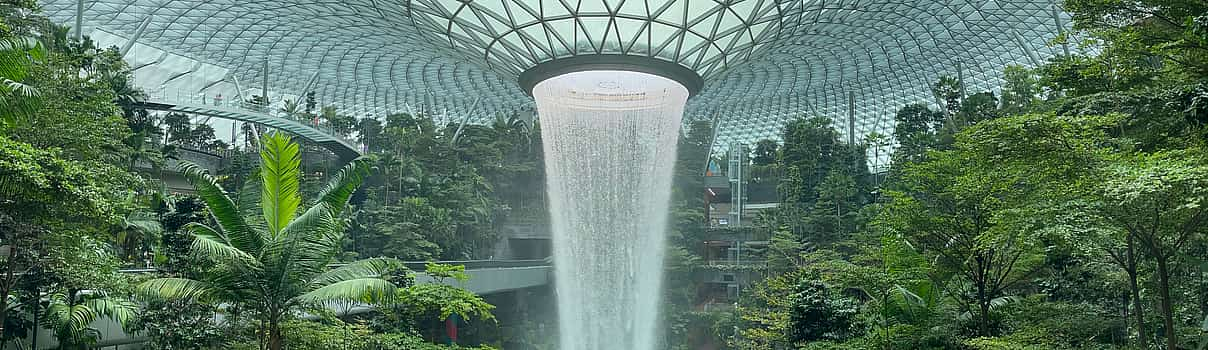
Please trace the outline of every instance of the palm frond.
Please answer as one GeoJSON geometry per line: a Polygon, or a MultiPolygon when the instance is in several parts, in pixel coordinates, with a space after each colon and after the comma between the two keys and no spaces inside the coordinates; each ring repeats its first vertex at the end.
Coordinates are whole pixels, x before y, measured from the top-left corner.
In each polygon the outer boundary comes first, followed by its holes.
{"type": "Polygon", "coordinates": [[[93,320],[100,317],[108,318],[122,325],[124,329],[129,330],[134,323],[133,321],[137,316],[138,306],[129,300],[113,297],[100,297],[86,300],[82,305],[92,310],[93,316],[93,320]]]}
{"type": "Polygon", "coordinates": [[[338,252],[342,237],[342,226],[339,220],[332,216],[326,205],[318,203],[292,221],[278,237],[265,246],[261,256],[266,265],[276,266],[280,269],[273,271],[282,277],[287,274],[308,278],[326,271],[326,266],[338,252]]]}
{"type": "Polygon", "coordinates": [[[393,284],[383,279],[377,278],[359,278],[333,283],[316,289],[297,297],[296,300],[302,303],[317,304],[338,302],[355,303],[368,303],[372,304],[393,301],[398,288],[393,284]]]}
{"type": "Polygon", "coordinates": [[[126,228],[145,233],[158,233],[162,231],[162,227],[159,220],[154,213],[143,211],[137,211],[130,214],[125,218],[123,223],[126,228]]]}
{"type": "Polygon", "coordinates": [[[224,263],[237,262],[239,266],[253,269],[258,268],[259,264],[254,256],[231,245],[230,240],[226,236],[203,224],[197,223],[189,223],[184,228],[193,235],[193,241],[190,247],[192,254],[200,258],[207,259],[211,261],[224,263]]]}
{"type": "Polygon", "coordinates": [[[213,177],[209,175],[207,171],[194,163],[182,161],[179,167],[180,172],[190,181],[199,196],[206,204],[211,214],[219,224],[221,231],[229,238],[231,245],[246,252],[254,252],[259,250],[262,244],[260,236],[251,230],[235,204],[213,177]]]}
{"type": "Polygon", "coordinates": [[[262,140],[260,173],[262,181],[262,188],[260,201],[265,221],[270,235],[279,235],[294,218],[301,203],[299,192],[300,161],[300,152],[297,144],[291,141],[289,137],[281,133],[275,132],[264,135],[262,140]]]}
{"type": "Polygon", "coordinates": [[[170,300],[185,299],[190,300],[199,299],[203,299],[213,293],[209,284],[191,279],[179,278],[157,278],[142,283],[135,287],[136,293],[141,297],[153,300],[170,300]]]}
{"type": "Polygon", "coordinates": [[[354,279],[367,278],[382,278],[394,272],[399,271],[405,268],[404,264],[397,259],[391,258],[371,258],[357,261],[341,266],[318,275],[313,278],[311,284],[316,287],[354,279]]]}
{"type": "Polygon", "coordinates": [[[259,168],[257,167],[248,172],[248,178],[241,184],[236,197],[237,204],[240,212],[247,216],[255,216],[254,213],[258,215],[262,189],[259,168]]]}
{"type": "Polygon", "coordinates": [[[370,172],[372,160],[365,157],[360,157],[352,161],[335,174],[329,179],[327,184],[319,193],[319,202],[327,204],[333,211],[337,218],[346,206],[352,194],[356,191],[370,172]]]}

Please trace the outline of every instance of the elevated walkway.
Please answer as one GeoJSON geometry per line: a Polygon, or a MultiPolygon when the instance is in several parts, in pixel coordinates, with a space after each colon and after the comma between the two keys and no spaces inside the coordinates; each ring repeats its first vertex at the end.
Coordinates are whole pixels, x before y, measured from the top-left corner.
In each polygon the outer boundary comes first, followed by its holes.
{"type": "Polygon", "coordinates": [[[303,139],[317,144],[331,151],[343,160],[350,160],[360,156],[361,152],[354,142],[341,136],[334,131],[317,125],[308,125],[298,121],[273,115],[264,110],[263,106],[227,102],[209,103],[187,99],[175,99],[156,96],[152,96],[138,106],[150,110],[177,112],[254,123],[278,129],[298,136],[303,139]]]}
{"type": "MultiPolygon", "coordinates": [[[[475,260],[471,261],[444,261],[439,263],[444,264],[465,266],[470,279],[464,283],[446,279],[445,283],[455,285],[480,295],[485,295],[546,285],[550,283],[550,277],[553,271],[553,267],[550,260],[475,260]]],[[[416,283],[434,283],[435,279],[424,272],[426,262],[406,262],[407,267],[415,272],[416,283]]]]}

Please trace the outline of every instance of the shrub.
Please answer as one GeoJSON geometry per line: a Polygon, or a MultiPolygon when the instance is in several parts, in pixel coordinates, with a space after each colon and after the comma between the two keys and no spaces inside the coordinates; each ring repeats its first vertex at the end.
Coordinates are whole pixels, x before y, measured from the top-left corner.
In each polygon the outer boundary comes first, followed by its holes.
{"type": "MultiPolygon", "coordinates": [[[[331,349],[350,350],[450,350],[454,349],[477,350],[494,350],[489,347],[466,347],[442,345],[428,343],[417,335],[405,333],[374,333],[365,325],[361,324],[345,323],[338,320],[326,320],[322,322],[299,320],[286,321],[282,326],[282,332],[285,350],[327,350],[331,349]]],[[[260,350],[256,342],[246,342],[232,345],[228,348],[234,350],[260,350]]]]}
{"type": "Polygon", "coordinates": [[[212,306],[186,301],[170,301],[166,302],[154,302],[147,305],[143,311],[138,321],[137,326],[149,340],[147,347],[153,350],[196,349],[204,345],[214,345],[220,341],[221,333],[216,322],[214,310],[212,306]]]}

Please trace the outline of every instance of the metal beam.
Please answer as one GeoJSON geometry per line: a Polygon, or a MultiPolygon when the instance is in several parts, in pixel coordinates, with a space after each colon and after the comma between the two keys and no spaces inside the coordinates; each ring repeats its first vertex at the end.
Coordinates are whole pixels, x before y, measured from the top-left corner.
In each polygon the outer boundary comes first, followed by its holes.
{"type": "MultiPolygon", "coordinates": [[[[452,138],[450,145],[455,145],[464,127],[472,115],[471,111],[467,111],[461,121],[452,138]]],[[[481,101],[481,97],[475,99],[475,101],[469,110],[472,110],[477,107],[478,103],[481,101]]]]}
{"type": "Polygon", "coordinates": [[[299,101],[294,102],[305,103],[303,102],[317,80],[319,73],[317,69],[308,80],[306,84],[301,91],[299,97],[299,101]]]}
{"type": "Polygon", "coordinates": [[[130,51],[139,38],[140,39],[144,32],[149,26],[152,21],[153,17],[149,15],[140,25],[136,30],[134,34],[128,40],[126,44],[125,43],[118,53],[123,57],[130,51]]]}
{"type": "Polygon", "coordinates": [[[163,53],[154,60],[150,62],[130,68],[130,71],[133,72],[146,67],[162,62],[163,60],[167,58],[168,54],[165,50],[163,53]]]}
{"type": "Polygon", "coordinates": [[[171,82],[184,76],[195,72],[199,70],[203,63],[200,61],[196,61],[194,65],[188,70],[183,72],[172,75],[168,79],[164,80],[161,84],[165,85],[171,82]]]}
{"type": "Polygon", "coordinates": [[[242,103],[246,101],[242,93],[243,90],[239,81],[238,76],[233,75],[232,78],[237,90],[237,95],[235,96],[239,99],[238,103],[242,103]]]}

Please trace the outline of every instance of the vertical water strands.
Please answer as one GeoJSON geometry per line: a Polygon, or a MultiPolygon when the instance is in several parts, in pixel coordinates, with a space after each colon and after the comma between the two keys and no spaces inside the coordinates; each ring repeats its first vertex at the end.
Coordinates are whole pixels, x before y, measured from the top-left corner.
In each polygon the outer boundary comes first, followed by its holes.
{"type": "Polygon", "coordinates": [[[683,86],[672,80],[649,74],[619,71],[587,71],[560,75],[537,84],[533,91],[541,123],[552,222],[556,287],[558,298],[561,350],[654,350],[661,299],[661,285],[672,174],[683,109],[689,94],[683,86]]]}

